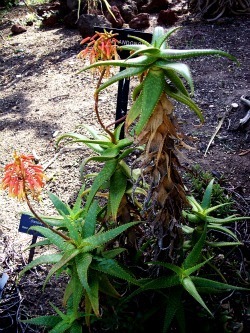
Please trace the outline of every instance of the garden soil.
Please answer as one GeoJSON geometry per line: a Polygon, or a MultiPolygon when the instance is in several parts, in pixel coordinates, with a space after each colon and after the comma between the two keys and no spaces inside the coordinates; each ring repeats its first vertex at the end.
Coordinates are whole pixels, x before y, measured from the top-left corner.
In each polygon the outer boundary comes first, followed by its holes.
{"type": "MultiPolygon", "coordinates": [[[[98,130],[97,120],[93,108],[93,95],[98,78],[91,72],[78,73],[86,63],[76,57],[81,50],[81,37],[77,30],[69,30],[59,25],[52,28],[43,28],[35,24],[26,27],[27,31],[18,35],[11,35],[11,26],[16,22],[24,24],[27,12],[23,7],[18,7],[1,16],[0,40],[0,175],[3,175],[4,166],[12,161],[14,151],[25,154],[33,154],[39,163],[43,165],[48,179],[46,189],[56,194],[67,203],[72,203],[82,183],[80,177],[79,168],[83,159],[89,156],[90,152],[82,146],[72,145],[56,147],[56,141],[59,136],[67,132],[85,133],[82,124],[87,124],[98,130]]],[[[176,103],[175,115],[187,145],[192,146],[191,150],[182,150],[182,165],[189,168],[197,164],[201,165],[201,170],[211,172],[221,183],[225,190],[235,198],[238,211],[242,214],[249,214],[250,186],[250,131],[249,122],[242,126],[241,121],[247,113],[247,107],[243,107],[241,96],[250,97],[249,48],[250,43],[249,22],[245,17],[226,18],[218,22],[207,23],[191,19],[187,16],[179,19],[177,23],[181,28],[170,39],[170,46],[183,49],[190,48],[212,48],[224,50],[238,58],[239,65],[225,58],[215,57],[205,57],[187,61],[191,68],[195,86],[194,99],[203,111],[205,122],[202,126],[190,110],[176,103]]],[[[11,302],[7,296],[16,297],[18,307],[12,311],[24,317],[49,312],[48,295],[53,304],[59,304],[63,280],[54,279],[48,284],[45,294],[41,290],[47,270],[43,266],[33,271],[15,287],[14,283],[18,271],[27,263],[29,251],[25,251],[31,241],[31,236],[18,232],[21,212],[29,210],[26,205],[8,197],[7,193],[0,192],[0,276],[4,271],[10,276],[5,291],[5,302],[11,302]]],[[[100,95],[100,113],[104,124],[113,124],[115,117],[117,86],[113,86],[100,95]]],[[[33,203],[39,214],[54,213],[45,191],[40,204],[33,203]]],[[[5,332],[17,332],[11,323],[5,332]]],[[[88,172],[96,171],[96,166],[92,164],[88,172]]],[[[152,16],[152,25],[146,32],[151,32],[155,21],[152,16]]],[[[24,332],[33,332],[31,327],[24,332]]]]}

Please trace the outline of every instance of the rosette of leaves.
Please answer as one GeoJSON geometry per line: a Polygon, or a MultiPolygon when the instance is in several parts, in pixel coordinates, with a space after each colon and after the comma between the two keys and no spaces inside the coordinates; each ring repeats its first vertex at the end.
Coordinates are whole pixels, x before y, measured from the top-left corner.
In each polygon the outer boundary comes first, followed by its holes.
{"type": "Polygon", "coordinates": [[[209,183],[204,193],[201,204],[192,196],[187,196],[188,201],[191,207],[191,210],[184,210],[183,213],[184,218],[186,218],[190,225],[188,226],[184,225],[183,230],[187,233],[192,235],[192,241],[193,245],[196,241],[196,238],[202,233],[206,224],[208,230],[218,231],[219,232],[234,239],[234,242],[224,242],[226,241],[215,242],[207,241],[208,244],[213,247],[229,246],[238,245],[242,245],[242,243],[238,240],[236,235],[228,228],[225,225],[239,221],[250,219],[250,217],[240,217],[236,215],[227,216],[223,218],[215,217],[210,214],[223,207],[232,203],[224,203],[213,206],[212,207],[211,200],[213,190],[214,180],[213,178],[209,183]]]}
{"type": "Polygon", "coordinates": [[[153,234],[157,237],[160,251],[164,249],[168,257],[173,260],[176,255],[176,249],[181,247],[182,235],[180,225],[182,221],[182,209],[187,203],[186,197],[181,178],[178,171],[179,163],[177,155],[177,147],[182,144],[182,139],[174,123],[172,99],[185,104],[203,121],[202,112],[192,99],[182,79],[184,79],[193,95],[194,87],[190,71],[187,65],[178,61],[185,59],[201,56],[215,55],[226,57],[232,60],[236,61],[235,57],[223,51],[210,49],[176,50],[169,47],[167,40],[178,28],[173,28],[166,32],[160,27],[156,27],[153,34],[151,43],[136,37],[131,37],[135,39],[135,44],[122,46],[120,48],[131,52],[130,58],[123,60],[100,61],[84,68],[85,70],[100,66],[119,66],[126,69],[121,71],[100,85],[96,91],[96,96],[105,88],[122,79],[140,75],[141,83],[134,89],[133,96],[134,102],[126,117],[125,125],[127,134],[134,136],[136,142],[141,145],[145,144],[145,151],[142,157],[142,178],[149,183],[148,195],[145,201],[144,210],[146,218],[152,225],[153,234]]]}
{"type": "Polygon", "coordinates": [[[196,301],[212,316],[214,316],[201,296],[202,293],[213,294],[236,290],[247,291],[247,288],[234,286],[229,284],[216,281],[202,277],[199,271],[212,259],[212,257],[202,262],[200,260],[202,256],[202,253],[207,235],[207,228],[205,223],[203,231],[198,240],[186,257],[180,266],[173,264],[159,261],[150,263],[150,265],[159,266],[165,270],[165,274],[161,273],[162,276],[154,279],[145,279],[139,280],[140,287],[129,296],[125,301],[143,292],[161,292],[158,294],[164,297],[161,300],[166,308],[165,316],[163,326],[163,333],[168,331],[174,318],[176,318],[179,328],[179,332],[183,333],[186,332],[185,325],[185,311],[183,299],[185,298],[185,294],[187,293],[196,301]]]}
{"type": "Polygon", "coordinates": [[[115,260],[115,257],[124,251],[124,248],[117,247],[112,246],[116,237],[131,227],[136,225],[139,222],[132,222],[113,228],[106,230],[97,223],[102,211],[97,202],[93,201],[88,208],[82,206],[82,194],[84,189],[83,187],[72,209],[54,194],[49,193],[50,198],[59,215],[51,217],[42,216],[42,219],[49,225],[57,229],[67,237],[63,237],[53,232],[54,231],[42,226],[35,226],[31,228],[43,235],[46,239],[33,245],[38,246],[47,244],[51,244],[58,249],[57,253],[42,255],[35,259],[22,270],[20,274],[20,278],[29,270],[38,265],[47,264],[53,264],[45,280],[44,287],[53,274],[67,273],[69,277],[69,281],[64,292],[63,303],[67,310],[66,314],[56,310],[59,316],[36,318],[26,321],[38,325],[54,325],[53,329],[48,332],[61,333],[67,330],[74,332],[82,332],[82,328],[77,323],[78,319],[84,316],[87,324],[90,325],[90,317],[93,312],[95,316],[100,317],[99,293],[113,297],[120,297],[119,292],[117,291],[110,278],[122,279],[128,283],[137,284],[136,280],[132,274],[115,260]],[[108,242],[110,249],[105,249],[108,242]],[[83,310],[81,304],[85,304],[83,310]]]}

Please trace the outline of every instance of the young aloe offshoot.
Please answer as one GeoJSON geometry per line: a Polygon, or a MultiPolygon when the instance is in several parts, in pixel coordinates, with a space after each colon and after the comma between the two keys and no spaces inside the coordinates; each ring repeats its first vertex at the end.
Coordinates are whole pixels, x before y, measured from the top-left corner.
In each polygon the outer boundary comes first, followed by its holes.
{"type": "Polygon", "coordinates": [[[205,278],[199,277],[194,274],[198,271],[210,261],[212,257],[202,262],[200,260],[206,237],[207,229],[205,224],[204,229],[198,240],[183,262],[181,266],[164,262],[153,262],[149,264],[163,267],[171,272],[155,279],[151,279],[139,280],[140,288],[130,295],[129,298],[130,298],[142,292],[146,292],[150,290],[156,291],[160,289],[165,296],[166,302],[166,309],[163,332],[167,332],[171,324],[174,317],[176,317],[181,332],[185,332],[185,327],[184,304],[182,301],[183,295],[186,292],[198,302],[211,316],[213,315],[200,294],[203,293],[213,293],[226,292],[234,290],[248,290],[247,288],[243,288],[215,281],[205,278]]]}
{"type": "Polygon", "coordinates": [[[195,243],[197,238],[202,233],[206,223],[209,230],[214,230],[225,234],[233,238],[236,242],[209,242],[210,246],[216,246],[241,245],[236,236],[231,230],[223,225],[244,220],[250,219],[250,217],[239,217],[235,215],[228,216],[224,218],[217,218],[210,215],[213,212],[224,206],[228,205],[230,203],[223,203],[218,205],[212,206],[211,201],[212,194],[213,190],[214,180],[213,178],[209,183],[204,193],[203,198],[201,204],[192,196],[187,196],[188,201],[191,207],[191,211],[187,211],[183,210],[183,217],[187,219],[191,225],[195,225],[195,228],[183,226],[183,230],[193,234],[193,238],[192,242],[195,243]]]}

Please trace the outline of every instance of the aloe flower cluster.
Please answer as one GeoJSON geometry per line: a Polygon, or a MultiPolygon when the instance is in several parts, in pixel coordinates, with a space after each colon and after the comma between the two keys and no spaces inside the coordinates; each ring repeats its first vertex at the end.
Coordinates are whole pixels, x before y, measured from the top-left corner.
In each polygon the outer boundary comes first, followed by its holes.
{"type": "Polygon", "coordinates": [[[21,201],[27,199],[27,194],[31,193],[34,199],[38,199],[42,189],[45,184],[45,176],[43,172],[42,166],[35,164],[33,155],[19,155],[14,151],[14,162],[6,165],[4,171],[4,176],[1,182],[1,189],[8,190],[9,196],[16,198],[21,201]]]}

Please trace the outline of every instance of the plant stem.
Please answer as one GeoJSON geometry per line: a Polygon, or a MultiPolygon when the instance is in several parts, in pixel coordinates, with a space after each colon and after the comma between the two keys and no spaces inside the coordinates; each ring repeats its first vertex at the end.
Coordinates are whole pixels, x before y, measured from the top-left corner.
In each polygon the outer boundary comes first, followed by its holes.
{"type": "Polygon", "coordinates": [[[46,227],[55,233],[60,236],[67,241],[72,241],[70,240],[72,239],[65,235],[61,232],[55,229],[54,229],[44,221],[41,218],[35,211],[32,206],[29,199],[27,194],[25,190],[24,192],[25,194],[25,198],[28,206],[30,210],[37,220],[39,221],[46,227]]]}
{"type": "MultiPolygon", "coordinates": [[[[98,109],[98,101],[99,93],[95,93],[94,97],[95,103],[95,112],[99,123],[106,133],[108,133],[111,139],[112,143],[116,144],[116,141],[113,133],[107,129],[107,128],[103,123],[100,117],[98,109]]],[[[100,77],[97,84],[97,90],[100,87],[101,83],[102,80],[106,71],[106,69],[104,68],[101,73],[100,77]]]]}

